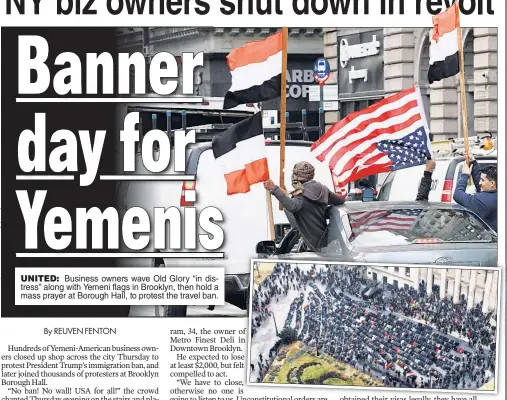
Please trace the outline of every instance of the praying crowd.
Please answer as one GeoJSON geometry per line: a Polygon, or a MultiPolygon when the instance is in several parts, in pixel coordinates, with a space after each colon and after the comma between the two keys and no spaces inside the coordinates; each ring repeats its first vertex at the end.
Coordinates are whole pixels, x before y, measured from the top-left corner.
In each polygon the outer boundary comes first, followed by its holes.
{"type": "MultiPolygon", "coordinates": [[[[399,288],[386,284],[378,284],[361,276],[360,267],[328,266],[312,266],[304,270],[297,265],[278,263],[271,274],[258,287],[253,294],[252,332],[253,342],[257,333],[266,324],[272,324],[270,305],[278,302],[290,292],[295,295],[290,305],[283,328],[295,328],[298,333],[298,339],[311,347],[376,378],[381,380],[385,386],[415,388],[464,389],[478,389],[494,376],[496,357],[496,327],[491,324],[493,317],[492,313],[482,313],[482,303],[468,311],[465,300],[457,304],[447,299],[441,300],[436,289],[428,296],[424,282],[420,283],[418,290],[411,288],[399,288]]],[[[251,364],[251,369],[258,371],[258,382],[262,381],[278,352],[280,345],[279,341],[270,349],[267,359],[259,353],[257,365],[251,364]]]]}

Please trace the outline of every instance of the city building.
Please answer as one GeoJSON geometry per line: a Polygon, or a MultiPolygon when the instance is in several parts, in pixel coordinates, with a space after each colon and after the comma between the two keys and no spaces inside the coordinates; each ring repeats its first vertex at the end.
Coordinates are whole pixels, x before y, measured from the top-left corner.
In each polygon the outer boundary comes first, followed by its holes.
{"type": "MultiPolygon", "coordinates": [[[[246,28],[166,27],[154,28],[117,28],[117,51],[127,53],[142,52],[149,62],[149,58],[160,52],[168,52],[172,54],[179,60],[182,53],[193,53],[204,52],[204,66],[196,70],[194,95],[215,98],[223,98],[231,84],[231,77],[226,61],[226,56],[234,49],[242,46],[249,41],[262,40],[278,31],[278,28],[246,28]]],[[[287,109],[289,122],[302,122],[302,110],[306,110],[307,122],[308,126],[319,126],[319,99],[310,101],[311,86],[318,86],[313,75],[313,65],[318,57],[322,57],[323,51],[323,28],[289,28],[287,82],[287,109]]],[[[263,102],[262,110],[279,110],[279,99],[263,102]]],[[[276,123],[280,117],[278,112],[276,123]]]]}
{"type": "MultiPolygon", "coordinates": [[[[351,112],[358,111],[385,97],[417,84],[420,88],[433,142],[463,136],[463,125],[461,119],[461,93],[458,75],[430,85],[426,77],[429,65],[430,28],[289,28],[287,82],[287,102],[288,122],[299,122],[303,120],[303,110],[306,110],[306,125],[319,126],[319,98],[318,86],[313,77],[313,66],[316,59],[322,55],[328,59],[330,66],[330,75],[324,86],[325,130],[351,112]]],[[[121,52],[142,52],[148,60],[159,52],[170,52],[177,57],[184,52],[204,52],[204,66],[195,71],[195,95],[220,100],[230,87],[230,75],[226,62],[226,54],[250,41],[261,40],[277,32],[280,28],[250,28],[158,27],[154,28],[117,28],[117,49],[121,52]]],[[[463,28],[464,56],[469,136],[497,136],[498,111],[497,28],[463,28]]],[[[279,99],[263,102],[262,109],[268,111],[279,122],[279,99]]],[[[178,112],[172,114],[173,130],[182,127],[182,119],[178,112]]],[[[371,184],[378,186],[383,182],[387,174],[369,177],[371,184]]],[[[149,126],[151,113],[141,116],[149,126]]],[[[200,125],[199,121],[189,121],[189,126],[200,125]]]]}
{"type": "MultiPolygon", "coordinates": [[[[464,136],[461,118],[461,93],[458,75],[430,85],[427,79],[429,60],[430,28],[324,28],[324,55],[329,61],[331,68],[330,77],[326,84],[337,85],[338,103],[335,110],[326,111],[325,119],[327,128],[351,112],[360,110],[384,97],[410,87],[416,84],[420,87],[433,141],[464,136]]],[[[469,135],[485,136],[489,134],[497,135],[497,98],[498,92],[497,81],[497,28],[462,28],[463,40],[469,135]]]]}
{"type": "Polygon", "coordinates": [[[421,282],[425,282],[428,294],[432,294],[434,289],[437,288],[440,298],[445,298],[452,299],[456,303],[464,299],[467,301],[467,308],[470,309],[482,301],[482,312],[497,311],[498,298],[499,271],[468,269],[460,269],[405,267],[396,267],[368,266],[363,270],[366,278],[378,283],[390,284],[396,287],[412,287],[417,290],[421,282]]]}

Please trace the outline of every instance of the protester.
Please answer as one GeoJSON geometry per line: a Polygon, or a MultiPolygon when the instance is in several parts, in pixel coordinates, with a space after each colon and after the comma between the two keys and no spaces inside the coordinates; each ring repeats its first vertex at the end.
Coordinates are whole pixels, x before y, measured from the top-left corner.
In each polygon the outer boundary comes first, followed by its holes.
{"type": "Polygon", "coordinates": [[[327,187],[317,181],[313,180],[315,172],[314,168],[309,162],[303,161],[296,164],[293,169],[292,178],[292,184],[295,190],[288,195],[270,179],[264,182],[264,186],[273,195],[278,199],[283,206],[288,219],[292,227],[298,230],[310,251],[317,251],[327,242],[325,236],[327,232],[326,210],[329,205],[342,205],[345,201],[342,197],[335,193],[330,191],[327,187]]]}
{"type": "Polygon", "coordinates": [[[457,183],[453,198],[459,204],[480,216],[493,229],[497,232],[497,168],[493,166],[488,166],[481,170],[477,161],[472,158],[469,166],[466,162],[463,166],[462,172],[457,183]],[[472,195],[466,193],[467,182],[469,177],[471,173],[476,190],[476,194],[472,195]]]}
{"type": "Polygon", "coordinates": [[[366,189],[370,189],[373,193],[374,199],[377,195],[377,190],[373,187],[368,179],[361,179],[358,184],[357,188],[351,190],[347,195],[346,200],[349,201],[359,201],[363,199],[363,194],[366,189]]]}

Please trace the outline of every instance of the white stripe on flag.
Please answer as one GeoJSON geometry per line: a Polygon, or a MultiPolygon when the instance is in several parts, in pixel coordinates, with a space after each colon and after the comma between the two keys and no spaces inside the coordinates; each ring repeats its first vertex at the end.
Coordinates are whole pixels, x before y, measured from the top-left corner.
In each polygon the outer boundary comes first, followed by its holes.
{"type": "Polygon", "coordinates": [[[236,171],[243,170],[246,164],[265,158],[266,156],[265,140],[264,135],[260,134],[251,138],[238,142],[233,150],[226,153],[216,159],[217,162],[222,166],[224,174],[230,173],[236,171]]]}
{"type": "Polygon", "coordinates": [[[282,68],[282,50],[274,55],[269,57],[265,61],[258,63],[254,63],[239,67],[231,71],[232,81],[232,85],[228,92],[235,92],[247,89],[254,86],[261,85],[266,81],[268,81],[274,77],[281,74],[282,68]]]}
{"type": "Polygon", "coordinates": [[[457,29],[450,32],[445,34],[439,38],[438,43],[431,39],[430,50],[430,65],[432,65],[436,62],[443,61],[448,57],[453,55],[458,52],[458,38],[457,29]]]}

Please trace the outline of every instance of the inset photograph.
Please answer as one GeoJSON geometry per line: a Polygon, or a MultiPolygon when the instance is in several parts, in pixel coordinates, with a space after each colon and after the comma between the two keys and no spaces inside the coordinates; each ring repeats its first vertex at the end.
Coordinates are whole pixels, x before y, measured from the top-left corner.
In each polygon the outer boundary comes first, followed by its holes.
{"type": "Polygon", "coordinates": [[[321,264],[253,261],[250,333],[249,383],[347,386],[495,391],[498,298],[500,279],[499,269],[443,268],[427,268],[418,266],[321,264]]]}

